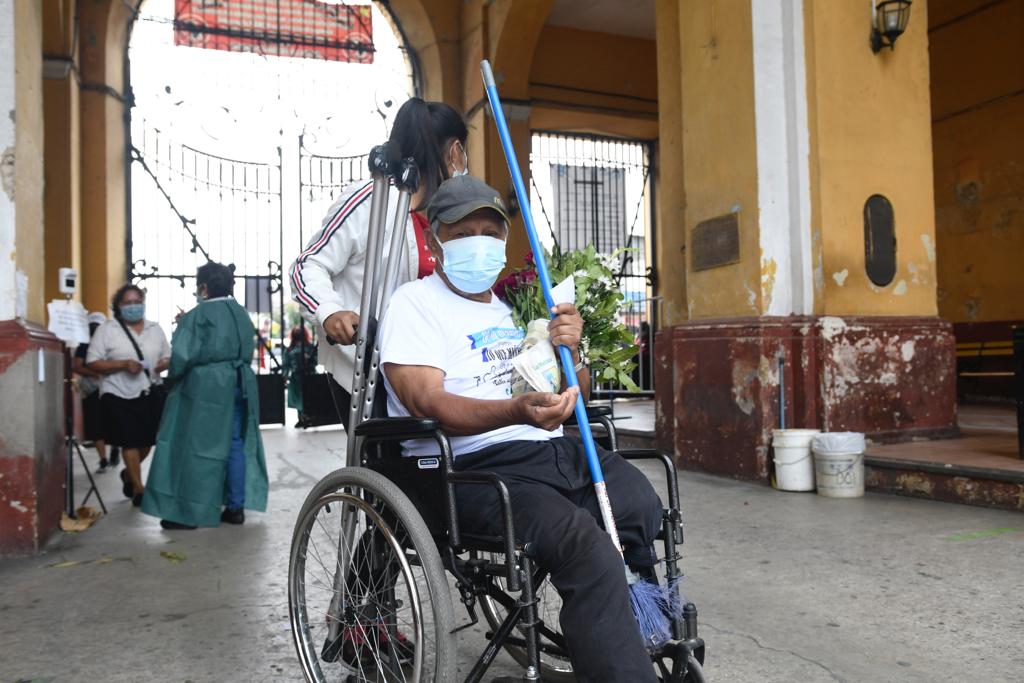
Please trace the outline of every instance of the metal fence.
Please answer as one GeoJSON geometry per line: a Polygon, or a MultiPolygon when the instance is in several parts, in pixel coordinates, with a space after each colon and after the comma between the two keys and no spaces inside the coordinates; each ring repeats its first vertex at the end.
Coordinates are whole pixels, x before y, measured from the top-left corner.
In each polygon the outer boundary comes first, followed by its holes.
{"type": "MultiPolygon", "coordinates": [[[[531,157],[531,202],[542,240],[548,248],[557,243],[561,250],[579,249],[591,244],[602,254],[624,248],[615,277],[624,297],[620,320],[634,332],[640,351],[633,377],[643,395],[653,395],[655,379],[653,364],[654,335],[658,327],[661,301],[655,294],[656,277],[652,265],[654,250],[653,184],[650,174],[651,144],[643,141],[539,132],[532,136],[531,157]]],[[[597,396],[610,397],[635,394],[616,383],[599,385],[594,389],[597,396]]]]}
{"type": "Polygon", "coordinates": [[[209,259],[235,265],[236,295],[255,318],[258,332],[268,343],[258,351],[258,367],[267,371],[279,363],[272,348],[286,333],[283,322],[284,301],[283,272],[285,255],[282,234],[282,181],[280,149],[272,161],[246,161],[209,154],[180,143],[140,118],[133,119],[130,258],[130,280],[147,290],[147,317],[157,321],[169,333],[179,312],[195,306],[195,270],[209,259]]]}

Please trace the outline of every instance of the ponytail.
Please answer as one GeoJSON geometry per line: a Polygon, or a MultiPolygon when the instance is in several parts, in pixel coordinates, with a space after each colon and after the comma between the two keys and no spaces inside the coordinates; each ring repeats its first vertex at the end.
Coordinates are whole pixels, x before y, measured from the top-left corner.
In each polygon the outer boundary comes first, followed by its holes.
{"type": "MultiPolygon", "coordinates": [[[[441,102],[430,102],[414,97],[405,102],[397,113],[389,141],[398,145],[402,158],[413,157],[420,171],[420,186],[426,188],[424,204],[433,196],[441,182],[450,176],[444,161],[444,143],[456,138],[464,148],[469,132],[462,117],[455,109],[441,102]]],[[[423,207],[413,207],[418,210],[423,207]]]]}

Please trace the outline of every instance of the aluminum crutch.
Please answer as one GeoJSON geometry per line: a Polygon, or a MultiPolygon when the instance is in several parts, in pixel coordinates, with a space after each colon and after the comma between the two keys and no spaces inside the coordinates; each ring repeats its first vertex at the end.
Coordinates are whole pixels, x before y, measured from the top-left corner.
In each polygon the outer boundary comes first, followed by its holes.
{"type": "MultiPolygon", "coordinates": [[[[398,275],[402,259],[399,258],[406,236],[406,227],[412,195],[418,190],[419,171],[414,158],[406,158],[401,163],[400,168],[395,175],[395,184],[399,191],[398,204],[394,220],[389,248],[387,266],[377,314],[367,321],[367,336],[373,340],[372,352],[369,365],[366,371],[363,398],[362,420],[370,419],[380,374],[379,362],[380,356],[379,324],[383,321],[392,295],[397,286],[398,275]]],[[[356,446],[358,452],[359,448],[358,442],[356,446]]]]}
{"type": "Polygon", "coordinates": [[[362,415],[361,407],[366,378],[366,354],[372,331],[363,321],[372,317],[377,305],[376,272],[381,259],[387,214],[390,179],[396,168],[396,156],[386,144],[373,148],[369,156],[369,166],[373,182],[370,213],[359,314],[360,322],[356,329],[355,354],[347,435],[346,465],[358,467],[359,463],[355,431],[362,415]]]}

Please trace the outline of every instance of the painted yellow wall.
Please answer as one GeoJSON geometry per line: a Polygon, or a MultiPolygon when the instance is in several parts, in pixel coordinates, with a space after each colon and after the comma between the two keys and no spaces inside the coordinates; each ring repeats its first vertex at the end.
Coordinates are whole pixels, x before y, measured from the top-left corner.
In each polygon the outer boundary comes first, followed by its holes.
{"type": "Polygon", "coordinates": [[[663,325],[676,325],[687,319],[685,199],[682,137],[683,133],[679,6],[676,0],[656,0],[658,103],[659,136],[655,163],[657,190],[657,233],[655,261],[659,277],[658,294],[663,297],[663,325]]]}
{"type": "Polygon", "coordinates": [[[45,325],[45,287],[43,177],[44,143],[41,46],[42,42],[42,6],[40,0],[21,0],[15,3],[15,101],[14,105],[15,129],[15,178],[14,183],[16,268],[28,277],[27,304],[27,320],[45,325]]]}
{"type": "MultiPolygon", "coordinates": [[[[126,280],[126,227],[123,104],[109,93],[83,88],[80,93],[81,189],[82,271],[80,277],[83,303],[90,310],[107,311],[111,294],[126,280]]],[[[83,82],[107,86],[119,93],[123,91],[123,50],[129,10],[124,4],[115,2],[80,3],[80,68],[83,82]]]]}
{"type": "Polygon", "coordinates": [[[914,2],[910,24],[893,51],[887,49],[876,55],[869,49],[870,3],[805,0],[805,42],[807,62],[808,115],[810,128],[813,243],[820,253],[824,297],[816,297],[815,312],[831,315],[933,315],[937,314],[934,212],[926,2],[914,2]],[[864,267],[863,206],[869,196],[876,193],[887,196],[894,206],[897,243],[897,272],[892,283],[881,289],[869,281],[864,267]]]}
{"type": "Polygon", "coordinates": [[[687,239],[695,225],[704,220],[735,211],[739,212],[741,261],[736,264],[693,273],[688,255],[686,287],[690,318],[756,315],[760,312],[760,282],[757,179],[751,18],[749,2],[689,2],[680,4],[679,18],[681,42],[682,114],[683,184],[685,195],[685,224],[687,239]]]}
{"type": "MultiPolygon", "coordinates": [[[[79,179],[79,90],[72,73],[62,80],[43,80],[45,140],[44,190],[45,194],[45,301],[61,297],[58,287],[58,268],[70,266],[81,271],[79,179]]],[[[69,56],[74,42],[74,1],[62,0],[43,4],[44,31],[43,36],[43,52],[48,55],[69,56]]],[[[75,297],[81,299],[81,291],[75,297]]]]}
{"type": "Polygon", "coordinates": [[[930,42],[938,274],[940,315],[955,322],[1024,320],[1024,81],[1024,0],[1008,0],[971,12],[971,3],[933,0],[930,42]]]}

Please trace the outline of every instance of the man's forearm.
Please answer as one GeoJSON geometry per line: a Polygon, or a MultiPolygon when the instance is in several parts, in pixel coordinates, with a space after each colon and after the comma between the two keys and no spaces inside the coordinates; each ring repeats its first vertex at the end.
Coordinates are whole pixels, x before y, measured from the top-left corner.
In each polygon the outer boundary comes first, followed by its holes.
{"type": "Polygon", "coordinates": [[[474,435],[524,422],[514,399],[500,400],[488,400],[468,398],[442,391],[436,391],[420,397],[410,411],[418,417],[431,417],[440,420],[443,431],[452,436],[474,435]]]}

